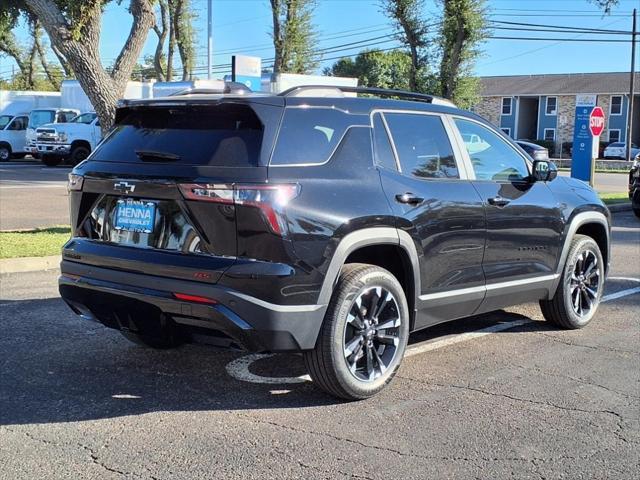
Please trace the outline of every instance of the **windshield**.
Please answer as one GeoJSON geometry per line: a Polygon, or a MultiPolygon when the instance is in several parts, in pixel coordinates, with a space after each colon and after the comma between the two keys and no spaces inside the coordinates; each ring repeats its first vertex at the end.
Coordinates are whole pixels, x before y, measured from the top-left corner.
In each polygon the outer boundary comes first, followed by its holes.
{"type": "Polygon", "coordinates": [[[1,115],[0,118],[0,130],[4,129],[6,127],[13,117],[12,115],[1,115]]]}
{"type": "Polygon", "coordinates": [[[136,108],[120,111],[120,118],[111,133],[93,153],[92,159],[98,161],[148,163],[169,161],[176,164],[246,167],[258,165],[263,132],[263,127],[255,112],[249,106],[234,104],[224,104],[214,107],[136,108]]]}
{"type": "Polygon", "coordinates": [[[55,114],[55,111],[49,110],[33,110],[29,116],[29,128],[36,128],[44,124],[53,122],[55,114]]]}
{"type": "Polygon", "coordinates": [[[70,123],[74,123],[89,124],[96,118],[97,114],[95,113],[84,113],[73,118],[70,122],[70,123]]]}

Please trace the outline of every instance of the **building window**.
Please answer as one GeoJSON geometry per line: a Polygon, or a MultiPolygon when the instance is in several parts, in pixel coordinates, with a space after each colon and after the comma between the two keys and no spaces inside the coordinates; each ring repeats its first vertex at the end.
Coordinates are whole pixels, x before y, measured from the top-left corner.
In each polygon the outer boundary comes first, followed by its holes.
{"type": "Polygon", "coordinates": [[[556,115],[557,113],[557,97],[547,97],[546,106],[546,115],[556,115]]]}
{"type": "Polygon", "coordinates": [[[621,130],[619,129],[610,129],[609,132],[609,143],[613,143],[620,142],[621,130]]]}
{"type": "Polygon", "coordinates": [[[544,140],[547,141],[555,141],[555,133],[556,133],[555,129],[551,128],[545,128],[544,131],[544,140]]]}
{"type": "Polygon", "coordinates": [[[502,115],[511,115],[512,113],[512,97],[503,97],[502,100],[502,115]]]}
{"type": "Polygon", "coordinates": [[[502,127],[501,130],[504,133],[508,136],[511,136],[511,128],[506,127],[502,127]]]}
{"type": "Polygon", "coordinates": [[[622,96],[620,95],[614,95],[616,96],[611,96],[610,113],[610,115],[622,115],[622,96]]]}

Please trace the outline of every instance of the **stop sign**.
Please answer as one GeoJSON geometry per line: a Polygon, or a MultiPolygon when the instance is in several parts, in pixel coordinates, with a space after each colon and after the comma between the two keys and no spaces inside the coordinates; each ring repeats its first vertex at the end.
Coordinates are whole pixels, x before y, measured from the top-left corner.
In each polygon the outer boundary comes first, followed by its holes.
{"type": "Polygon", "coordinates": [[[590,131],[592,135],[597,137],[601,135],[604,130],[605,126],[605,116],[603,111],[601,107],[595,106],[591,112],[589,119],[589,125],[590,131]]]}

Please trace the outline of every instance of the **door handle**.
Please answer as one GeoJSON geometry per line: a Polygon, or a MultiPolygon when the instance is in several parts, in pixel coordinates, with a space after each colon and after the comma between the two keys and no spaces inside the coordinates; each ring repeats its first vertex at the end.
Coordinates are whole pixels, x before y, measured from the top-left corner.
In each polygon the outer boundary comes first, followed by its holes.
{"type": "Polygon", "coordinates": [[[415,205],[422,203],[425,200],[421,197],[419,197],[410,192],[406,192],[402,194],[397,194],[395,197],[398,202],[406,204],[415,205]]]}
{"type": "Polygon", "coordinates": [[[504,198],[498,195],[499,196],[493,197],[488,199],[489,204],[499,207],[503,207],[510,203],[510,200],[504,198]]]}

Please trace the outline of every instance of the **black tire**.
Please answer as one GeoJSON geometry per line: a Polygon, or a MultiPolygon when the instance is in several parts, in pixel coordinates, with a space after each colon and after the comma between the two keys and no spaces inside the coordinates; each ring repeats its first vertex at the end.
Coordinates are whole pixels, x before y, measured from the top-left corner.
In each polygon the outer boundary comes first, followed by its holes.
{"type": "Polygon", "coordinates": [[[76,166],[79,163],[87,158],[91,152],[91,150],[85,146],[81,145],[77,145],[72,148],[69,158],[69,162],[72,166],[76,166]]]}
{"type": "Polygon", "coordinates": [[[152,336],[142,335],[130,332],[120,331],[121,334],[128,340],[136,344],[147,347],[164,350],[178,347],[183,343],[182,339],[175,335],[152,336]]]}
{"type": "Polygon", "coordinates": [[[12,155],[11,148],[8,144],[0,144],[0,161],[8,161],[10,160],[12,155]]]}
{"type": "Polygon", "coordinates": [[[633,208],[633,211],[635,215],[639,218],[640,218],[640,208],[633,208]]]}
{"type": "Polygon", "coordinates": [[[539,301],[544,318],[548,321],[566,329],[577,329],[582,328],[588,324],[596,313],[602,294],[604,282],[604,261],[597,243],[590,237],[583,235],[576,235],[572,241],[556,293],[552,299],[539,301]],[[596,276],[582,278],[582,275],[575,273],[584,270],[588,270],[594,258],[596,263],[591,272],[596,272],[596,276]]]}
{"type": "Polygon", "coordinates": [[[41,161],[45,166],[50,167],[55,167],[61,164],[63,159],[59,156],[53,155],[42,155],[41,157],[41,161]]]}
{"type": "Polygon", "coordinates": [[[343,399],[354,400],[369,398],[379,392],[392,380],[403,358],[409,334],[409,311],[403,290],[397,279],[385,269],[375,266],[363,264],[349,264],[344,266],[328,307],[316,345],[313,350],[304,352],[304,363],[315,384],[330,394],[343,399]],[[345,351],[355,342],[357,346],[352,349],[352,355],[346,356],[345,351]],[[366,325],[366,329],[356,329],[355,324],[366,325]],[[353,371],[349,367],[347,358],[352,358],[353,371]],[[357,366],[364,359],[364,367],[357,366]],[[360,312],[357,317],[351,312],[360,312]],[[372,302],[365,308],[365,302],[372,302]],[[350,342],[346,340],[350,332],[350,342]],[[368,379],[358,378],[368,375],[368,379]],[[390,326],[379,328],[385,324],[390,326]]]}

